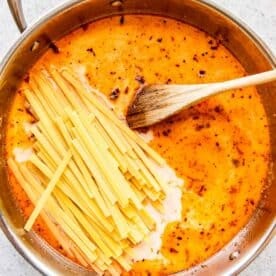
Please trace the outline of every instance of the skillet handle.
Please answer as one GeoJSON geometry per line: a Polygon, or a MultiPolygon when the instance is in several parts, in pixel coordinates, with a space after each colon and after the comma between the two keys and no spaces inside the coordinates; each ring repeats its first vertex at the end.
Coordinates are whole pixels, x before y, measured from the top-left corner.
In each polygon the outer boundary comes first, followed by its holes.
{"type": "Polygon", "coordinates": [[[27,28],[27,26],[24,15],[22,7],[21,0],[7,0],[9,7],[15,21],[18,28],[21,33],[27,28]]]}

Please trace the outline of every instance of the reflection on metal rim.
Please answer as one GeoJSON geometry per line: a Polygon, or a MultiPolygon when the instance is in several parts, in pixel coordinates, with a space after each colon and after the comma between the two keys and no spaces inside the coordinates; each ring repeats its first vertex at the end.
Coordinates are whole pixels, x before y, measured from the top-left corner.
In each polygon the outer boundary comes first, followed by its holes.
{"type": "MultiPolygon", "coordinates": [[[[0,65],[0,89],[8,84],[1,82],[5,77],[10,74],[12,64],[18,57],[20,47],[26,49],[36,41],[44,38],[40,35],[44,27],[51,28],[49,36],[53,39],[58,38],[58,34],[53,29],[53,24],[60,24],[59,36],[81,24],[81,19],[85,22],[114,14],[122,13],[139,13],[158,14],[184,20],[189,23],[195,23],[191,17],[192,11],[198,9],[203,14],[204,12],[214,16],[212,20],[218,20],[218,17],[230,26],[234,26],[241,34],[242,39],[252,42],[262,55],[265,66],[276,67],[276,60],[269,49],[256,34],[236,18],[225,11],[217,7],[217,5],[208,1],[203,1],[189,0],[185,1],[177,0],[167,0],[165,1],[153,0],[142,1],[128,0],[123,1],[123,7],[115,5],[110,5],[110,0],[87,0],[83,1],[73,0],[59,6],[52,10],[31,26],[26,29],[7,54],[0,65]],[[178,13],[177,6],[184,6],[190,8],[190,18],[184,13],[178,13]],[[72,26],[61,24],[68,18],[72,19],[72,26]],[[91,8],[92,6],[100,9],[98,13],[91,8]],[[89,5],[91,16],[86,12],[89,5]],[[140,4],[144,2],[147,4],[140,4]]],[[[255,240],[251,241],[248,237],[248,229],[255,228],[254,223],[259,218],[265,215],[263,210],[259,209],[254,215],[254,217],[244,229],[223,249],[204,263],[190,269],[187,273],[205,274],[210,269],[212,273],[228,275],[234,274],[240,271],[244,268],[259,254],[272,238],[275,228],[275,209],[272,209],[270,216],[274,218],[267,222],[265,229],[261,230],[259,235],[254,236],[255,240]],[[234,254],[226,265],[225,254],[234,253],[237,249],[239,253],[239,257],[234,254]],[[241,245],[244,237],[252,243],[242,251],[241,245]],[[218,255],[224,254],[223,258],[218,255]]],[[[48,275],[60,274],[62,270],[58,265],[51,262],[46,263],[45,258],[48,258],[46,253],[36,254],[36,249],[32,248],[31,243],[27,244],[9,218],[5,209],[0,205],[1,212],[0,217],[0,224],[5,234],[21,255],[43,274],[48,275]]],[[[75,265],[71,264],[62,257],[54,256],[63,267],[63,271],[70,275],[79,274],[85,275],[88,272],[75,265]]],[[[30,237],[25,237],[33,241],[40,238],[34,236],[30,237]]],[[[38,51],[34,59],[37,59],[42,52],[38,51]]],[[[183,275],[186,273],[182,272],[175,275],[183,275]]],[[[42,40],[39,44],[45,45],[42,40]]],[[[0,105],[1,103],[1,94],[0,96],[0,105]]]]}

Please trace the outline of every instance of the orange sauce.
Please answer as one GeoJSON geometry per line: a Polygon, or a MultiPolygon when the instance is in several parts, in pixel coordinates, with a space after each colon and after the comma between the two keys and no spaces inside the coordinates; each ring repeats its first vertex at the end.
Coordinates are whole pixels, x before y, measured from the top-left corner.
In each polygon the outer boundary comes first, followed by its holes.
{"type": "MultiPolygon", "coordinates": [[[[220,250],[246,224],[259,201],[266,179],[270,151],[268,129],[266,115],[255,87],[227,92],[198,104],[167,120],[150,128],[155,135],[150,145],[165,158],[168,163],[185,182],[182,200],[182,221],[169,224],[165,229],[161,251],[166,258],[171,261],[165,268],[157,261],[142,261],[134,264],[133,271],[129,273],[135,275],[139,273],[166,274],[188,268],[201,262],[220,250]]],[[[124,112],[133,94],[139,86],[139,82],[144,80],[149,83],[203,83],[226,80],[245,75],[245,70],[230,52],[216,39],[189,25],[169,19],[154,16],[128,15],[129,16],[106,18],[79,29],[64,37],[56,43],[57,48],[48,50],[33,68],[22,83],[11,109],[7,134],[7,157],[11,156],[15,147],[29,147],[30,143],[23,128],[24,122],[32,120],[24,107],[24,95],[20,91],[28,86],[28,79],[44,66],[54,65],[58,67],[78,64],[86,68],[86,75],[91,85],[104,93],[108,98],[115,90],[118,97],[112,100],[118,111],[124,112]]],[[[33,207],[22,189],[11,175],[10,183],[15,201],[25,217],[29,215],[33,207]]],[[[56,249],[64,253],[58,243],[45,226],[40,218],[35,227],[36,231],[56,249]]]]}

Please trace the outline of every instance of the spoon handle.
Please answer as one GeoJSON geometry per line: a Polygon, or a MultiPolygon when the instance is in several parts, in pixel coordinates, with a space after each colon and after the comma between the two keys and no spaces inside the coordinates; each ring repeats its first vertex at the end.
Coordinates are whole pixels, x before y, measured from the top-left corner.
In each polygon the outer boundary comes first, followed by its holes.
{"type": "Polygon", "coordinates": [[[218,92],[223,91],[240,88],[257,85],[266,83],[271,81],[276,80],[276,69],[268,71],[248,76],[247,76],[240,78],[227,81],[215,83],[212,86],[213,93],[217,93],[218,92]]]}
{"type": "Polygon", "coordinates": [[[195,94],[192,91],[187,93],[187,89],[183,85],[182,89],[179,87],[182,92],[178,97],[175,97],[178,101],[177,105],[181,105],[184,107],[188,105],[192,104],[209,97],[223,92],[228,90],[235,89],[267,83],[276,80],[276,69],[265,72],[253,75],[247,76],[240,78],[222,82],[211,83],[198,89],[195,94]]]}

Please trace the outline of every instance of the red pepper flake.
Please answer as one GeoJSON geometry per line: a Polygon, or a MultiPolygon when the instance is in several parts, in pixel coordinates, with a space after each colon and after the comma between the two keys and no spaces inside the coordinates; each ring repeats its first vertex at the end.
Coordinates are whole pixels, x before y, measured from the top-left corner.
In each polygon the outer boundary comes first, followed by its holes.
{"type": "Polygon", "coordinates": [[[30,116],[34,116],[30,106],[26,107],[25,108],[26,113],[30,115],[30,116]]]}
{"type": "Polygon", "coordinates": [[[135,77],[135,80],[139,82],[140,84],[144,84],[145,82],[144,76],[138,75],[135,77]]]}
{"type": "Polygon", "coordinates": [[[221,105],[217,105],[214,109],[214,110],[216,113],[220,113],[223,112],[224,109],[223,108],[221,105]]]}
{"type": "Polygon", "coordinates": [[[86,31],[88,29],[89,25],[89,23],[84,23],[80,25],[82,26],[80,27],[84,30],[82,31],[86,31]]]}
{"type": "Polygon", "coordinates": [[[202,184],[197,194],[200,196],[203,196],[203,193],[207,191],[207,188],[203,185],[202,184]]]}
{"type": "MultiPolygon", "coordinates": [[[[28,140],[31,141],[35,141],[35,137],[34,134],[30,134],[32,135],[28,136],[28,140]]],[[[35,122],[30,122],[33,123],[35,122]]]]}
{"type": "Polygon", "coordinates": [[[214,45],[213,41],[211,44],[209,43],[211,45],[210,49],[213,50],[217,50],[219,47],[221,43],[221,40],[217,40],[217,42],[216,40],[214,45]]]}
{"type": "Polygon", "coordinates": [[[123,25],[125,21],[125,18],[123,14],[120,18],[119,23],[120,21],[120,25],[123,25]]]}
{"type": "Polygon", "coordinates": [[[179,251],[174,248],[170,248],[170,253],[179,253],[177,252],[179,251]]]}
{"type": "Polygon", "coordinates": [[[178,235],[177,240],[182,240],[182,238],[183,237],[179,236],[178,235]]]}
{"type": "Polygon", "coordinates": [[[232,226],[236,226],[237,224],[237,220],[234,220],[230,222],[229,225],[232,226]]]}
{"type": "Polygon", "coordinates": [[[163,136],[167,136],[165,137],[169,136],[170,132],[171,134],[171,129],[167,129],[167,130],[162,131],[163,136]]]}
{"type": "Polygon", "coordinates": [[[124,91],[124,94],[128,94],[129,90],[129,87],[127,86],[124,91]]]}
{"type": "Polygon", "coordinates": [[[86,51],[92,53],[94,57],[95,55],[96,57],[96,54],[93,48],[91,47],[92,48],[87,48],[86,51]]]}
{"type": "Polygon", "coordinates": [[[204,70],[199,70],[199,74],[198,72],[199,77],[204,77],[206,73],[206,71],[204,70]]]}
{"type": "Polygon", "coordinates": [[[30,77],[28,73],[24,78],[24,80],[23,78],[24,82],[29,83],[30,79],[30,77]]]}
{"type": "Polygon", "coordinates": [[[120,91],[120,89],[119,88],[116,88],[110,93],[109,97],[111,100],[115,100],[119,97],[120,91]]]}
{"type": "Polygon", "coordinates": [[[237,193],[238,189],[236,187],[232,186],[231,185],[229,192],[230,194],[234,194],[237,193]]]}
{"type": "Polygon", "coordinates": [[[235,167],[239,167],[240,163],[241,162],[237,159],[232,159],[232,162],[235,167]]]}
{"type": "Polygon", "coordinates": [[[164,38],[158,38],[157,41],[159,43],[161,43],[163,39],[164,38]]]}
{"type": "Polygon", "coordinates": [[[195,126],[195,130],[198,131],[200,131],[205,128],[210,128],[210,123],[209,122],[204,125],[205,124],[198,124],[195,126]]]}
{"type": "Polygon", "coordinates": [[[59,54],[60,52],[60,51],[56,44],[52,41],[51,41],[49,45],[49,47],[55,54],[59,54]]]}
{"type": "Polygon", "coordinates": [[[194,54],[193,59],[194,61],[198,62],[199,61],[198,58],[197,54],[194,54]]]}
{"type": "Polygon", "coordinates": [[[143,133],[147,133],[149,131],[149,127],[141,127],[140,129],[139,127],[139,132],[143,133]]]}

